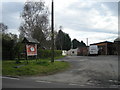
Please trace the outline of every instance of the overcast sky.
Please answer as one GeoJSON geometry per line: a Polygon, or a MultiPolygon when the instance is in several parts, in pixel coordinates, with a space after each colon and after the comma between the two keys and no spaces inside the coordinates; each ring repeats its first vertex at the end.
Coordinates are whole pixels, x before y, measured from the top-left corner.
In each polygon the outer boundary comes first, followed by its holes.
{"type": "MultiPolygon", "coordinates": [[[[99,2],[91,1],[89,0],[89,2],[82,0],[54,0],[55,18],[55,26],[59,31],[59,26],[63,26],[63,30],[64,32],[69,34],[72,40],[73,39],[75,38],[78,39],[79,41],[83,40],[86,44],[86,38],[88,38],[89,45],[90,44],[105,41],[113,41],[118,35],[118,3],[116,2],[99,2]]],[[[17,34],[19,34],[18,29],[20,25],[21,21],[20,14],[22,12],[25,0],[21,0],[17,2],[8,2],[13,0],[4,0],[4,3],[2,0],[2,8],[0,8],[0,11],[2,11],[2,18],[0,18],[0,22],[2,22],[8,26],[10,32],[17,34]]],[[[43,0],[45,1],[47,6],[50,8],[51,4],[51,0],[43,0]]]]}

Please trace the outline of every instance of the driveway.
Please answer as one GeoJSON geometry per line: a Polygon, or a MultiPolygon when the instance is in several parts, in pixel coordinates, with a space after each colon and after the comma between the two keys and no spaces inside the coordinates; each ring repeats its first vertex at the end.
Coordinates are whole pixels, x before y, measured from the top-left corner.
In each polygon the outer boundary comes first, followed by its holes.
{"type": "Polygon", "coordinates": [[[88,87],[86,86],[101,87],[117,87],[118,81],[118,56],[65,56],[67,57],[57,60],[60,61],[66,61],[70,63],[71,63],[71,68],[70,68],[67,70],[63,72],[58,73],[53,75],[44,76],[34,77],[25,77],[26,79],[30,79],[37,80],[39,83],[39,81],[54,82],[65,83],[66,85],[66,83],[70,85],[77,85],[84,86],[88,87]]]}

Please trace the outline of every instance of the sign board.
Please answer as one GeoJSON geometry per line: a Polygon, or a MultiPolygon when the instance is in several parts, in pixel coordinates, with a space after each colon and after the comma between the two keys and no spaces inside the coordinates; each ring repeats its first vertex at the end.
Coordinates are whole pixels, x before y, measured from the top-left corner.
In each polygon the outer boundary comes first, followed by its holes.
{"type": "Polygon", "coordinates": [[[26,45],[27,55],[28,56],[33,56],[37,55],[37,44],[32,45],[34,44],[30,45],[26,45]]]}

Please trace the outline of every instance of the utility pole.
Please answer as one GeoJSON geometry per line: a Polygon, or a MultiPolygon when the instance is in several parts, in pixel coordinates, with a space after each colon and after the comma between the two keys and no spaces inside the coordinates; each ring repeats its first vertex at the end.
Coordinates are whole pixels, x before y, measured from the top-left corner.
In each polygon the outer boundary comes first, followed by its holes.
{"type": "Polygon", "coordinates": [[[54,4],[53,0],[52,1],[52,5],[51,8],[52,6],[51,11],[51,27],[52,31],[51,29],[52,37],[51,36],[52,39],[52,48],[51,52],[52,50],[51,62],[54,62],[54,4]]]}
{"type": "Polygon", "coordinates": [[[88,54],[89,50],[88,43],[88,38],[86,38],[87,46],[87,57],[89,53],[88,54]]]}
{"type": "Polygon", "coordinates": [[[108,46],[106,41],[106,56],[108,53],[108,46]]]}
{"type": "Polygon", "coordinates": [[[88,45],[88,37],[87,39],[87,47],[88,45]]]}

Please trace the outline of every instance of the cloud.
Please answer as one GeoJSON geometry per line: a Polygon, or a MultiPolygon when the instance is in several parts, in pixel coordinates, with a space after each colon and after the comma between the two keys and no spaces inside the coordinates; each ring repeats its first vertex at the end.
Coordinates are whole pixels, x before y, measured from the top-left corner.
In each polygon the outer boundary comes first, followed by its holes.
{"type": "Polygon", "coordinates": [[[118,35],[116,34],[108,33],[104,33],[90,32],[75,30],[75,31],[71,29],[67,28],[65,28],[62,30],[66,33],[70,33],[68,34],[70,35],[72,40],[75,38],[79,40],[79,41],[83,40],[86,44],[86,38],[90,39],[89,40],[89,44],[94,43],[105,41],[114,41],[115,39],[118,35]]]}
{"type": "Polygon", "coordinates": [[[24,3],[12,2],[5,2],[3,3],[2,4],[2,20],[1,21],[8,26],[9,29],[18,29],[21,22],[20,14],[22,11],[22,10],[24,3]]]}
{"type": "MultiPolygon", "coordinates": [[[[57,24],[58,22],[58,25],[62,24],[64,25],[63,27],[71,28],[77,30],[81,29],[82,30],[92,31],[97,32],[115,33],[117,33],[118,21],[118,20],[117,16],[114,16],[111,11],[106,7],[108,6],[105,6],[105,4],[98,3],[93,3],[93,6],[92,3],[88,5],[90,6],[88,7],[92,7],[91,8],[84,10],[86,9],[81,8],[81,7],[76,9],[76,6],[72,6],[72,10],[71,8],[66,8],[62,11],[60,12],[56,11],[56,14],[55,19],[57,24]],[[100,5],[97,7],[99,9],[96,9],[96,7],[97,5],[100,5]],[[65,12],[64,14],[61,12],[65,12]],[[96,5],[94,8],[94,6],[96,4],[96,5]],[[98,7],[100,6],[101,6],[102,7],[98,7]],[[108,11],[107,13],[105,12],[108,11]]],[[[82,4],[83,3],[82,2],[79,2],[77,4],[78,7],[79,5],[79,3],[82,4]]],[[[88,3],[84,4],[82,5],[85,5],[86,7],[87,4],[88,3]]],[[[85,3],[84,1],[83,4],[84,3],[85,3]]]]}
{"type": "MultiPolygon", "coordinates": [[[[116,16],[111,15],[112,13],[111,12],[107,10],[108,11],[105,15],[101,15],[97,10],[93,9],[89,12],[88,12],[90,17],[89,17],[88,21],[89,19],[90,24],[87,26],[90,27],[92,29],[97,29],[106,30],[103,32],[109,32],[109,33],[113,32],[113,33],[118,31],[118,17],[116,16]]],[[[103,9],[103,13],[104,12],[106,12],[106,8],[105,11],[103,9]]]]}
{"type": "MultiPolygon", "coordinates": [[[[57,24],[58,25],[62,25],[63,27],[63,31],[64,31],[70,35],[72,39],[77,38],[75,39],[81,40],[81,39],[85,41],[83,42],[86,42],[86,38],[89,38],[89,43],[94,43],[103,41],[107,40],[110,41],[114,41],[114,40],[118,35],[118,20],[117,13],[113,13],[118,11],[114,8],[112,8],[112,11],[109,5],[112,5],[112,3],[104,2],[105,3],[99,2],[90,2],[92,3],[86,2],[74,2],[68,6],[60,11],[56,11],[55,14],[55,21],[57,24]]],[[[118,3],[113,3],[113,5],[116,5],[118,3]]]]}
{"type": "MultiPolygon", "coordinates": [[[[117,7],[118,9],[117,3],[113,2],[95,2],[94,0],[88,1],[90,0],[87,0],[87,2],[83,0],[54,0],[55,20],[55,26],[58,26],[58,28],[61,24],[63,27],[63,31],[69,34],[72,39],[76,38],[76,39],[80,40],[84,40],[84,42],[86,42],[86,38],[89,38],[89,43],[93,43],[102,41],[107,40],[113,41],[117,36],[118,30],[118,15],[117,7]]],[[[3,10],[2,14],[3,18],[3,22],[8,25],[9,29],[9,31],[16,33],[18,33],[18,31],[17,31],[21,22],[20,13],[22,12],[25,0],[18,0],[18,2],[11,2],[11,3],[6,0],[7,2],[3,3],[2,11],[3,10]]],[[[50,12],[51,10],[51,0],[44,0],[49,8],[50,12]]],[[[13,1],[15,0],[10,0],[13,1]]]]}

